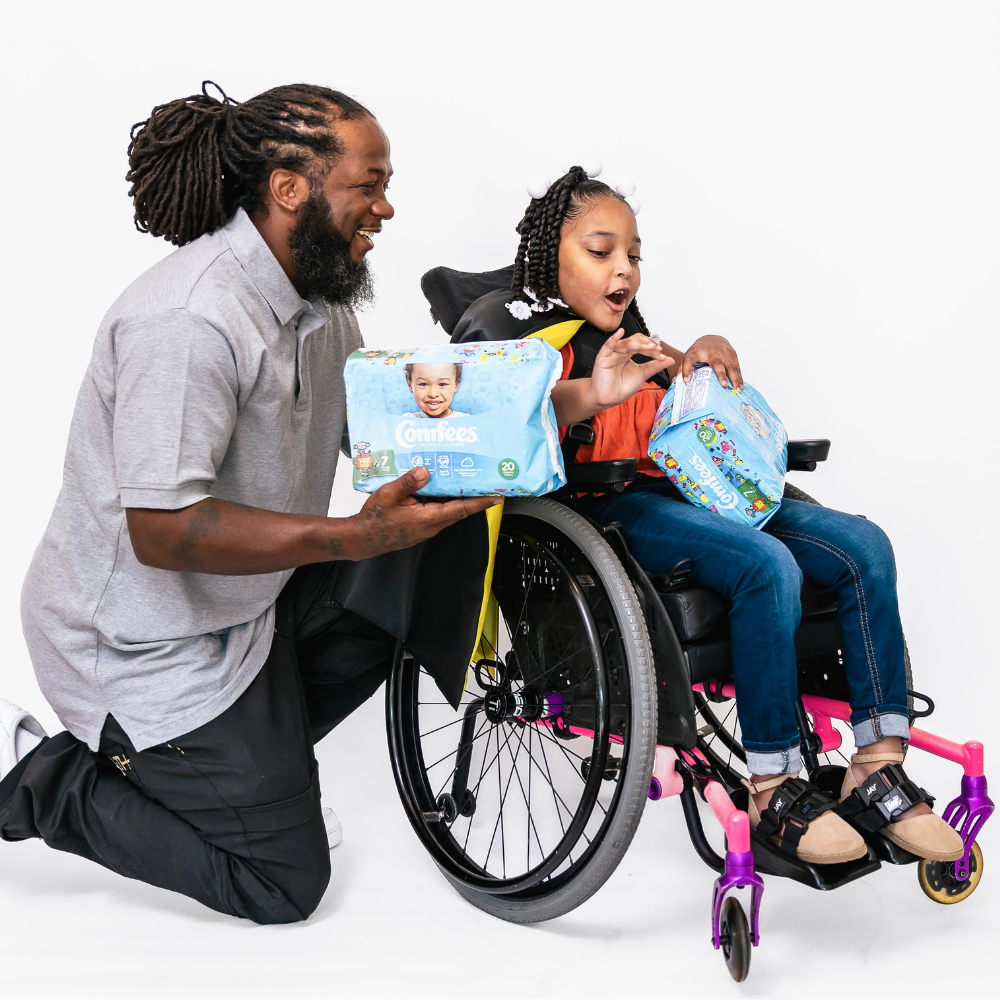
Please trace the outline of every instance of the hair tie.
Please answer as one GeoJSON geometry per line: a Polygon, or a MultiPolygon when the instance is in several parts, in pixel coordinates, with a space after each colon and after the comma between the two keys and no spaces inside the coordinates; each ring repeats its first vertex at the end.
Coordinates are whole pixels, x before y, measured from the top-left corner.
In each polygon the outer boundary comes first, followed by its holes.
{"type": "MultiPolygon", "coordinates": [[[[614,185],[613,190],[628,204],[634,215],[638,215],[641,209],[641,202],[635,197],[636,187],[634,180],[628,179],[614,185]]],[[[552,185],[547,176],[538,174],[533,176],[528,180],[526,188],[529,195],[534,201],[545,197],[552,185]]],[[[603,164],[597,159],[586,161],[579,165],[589,179],[596,179],[603,171],[603,164]]],[[[562,176],[568,173],[572,167],[561,165],[562,176]]]]}
{"type": "Polygon", "coordinates": [[[527,192],[531,198],[536,200],[544,197],[552,184],[546,176],[538,174],[530,178],[527,184],[527,192]]]}

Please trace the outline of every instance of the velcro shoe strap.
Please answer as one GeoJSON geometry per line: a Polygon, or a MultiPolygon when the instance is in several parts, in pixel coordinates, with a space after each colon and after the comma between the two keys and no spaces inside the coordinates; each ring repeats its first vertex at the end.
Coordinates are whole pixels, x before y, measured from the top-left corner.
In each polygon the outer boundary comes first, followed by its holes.
{"type": "Polygon", "coordinates": [[[899,766],[889,764],[870,775],[854,789],[844,804],[843,815],[851,816],[857,824],[868,830],[876,831],[896,820],[909,809],[922,802],[933,803],[934,799],[924,790],[911,781],[899,766]]]}
{"type": "Polygon", "coordinates": [[[794,855],[798,843],[808,828],[810,822],[826,812],[836,808],[836,804],[816,786],[800,778],[789,778],[773,794],[767,808],[762,814],[757,830],[763,837],[770,837],[784,824],[779,846],[788,853],[794,855]]]}

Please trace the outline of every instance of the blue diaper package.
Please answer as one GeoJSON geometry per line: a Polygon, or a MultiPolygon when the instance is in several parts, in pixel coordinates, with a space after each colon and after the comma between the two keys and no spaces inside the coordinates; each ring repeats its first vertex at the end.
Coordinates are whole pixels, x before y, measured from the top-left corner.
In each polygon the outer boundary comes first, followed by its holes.
{"type": "Polygon", "coordinates": [[[671,385],[658,409],[649,444],[649,455],[691,503],[708,509],[738,523],[760,528],[771,518],[781,503],[786,468],[787,436],[783,425],[760,394],[746,382],[741,391],[722,387],[711,365],[695,365],[689,383],[677,378],[671,385]]]}
{"type": "Polygon", "coordinates": [[[344,366],[354,489],[369,493],[416,466],[424,465],[432,475],[421,496],[542,495],[565,484],[566,479],[550,392],[562,371],[562,356],[541,339],[436,345],[401,351],[365,349],[352,353],[344,366]]]}

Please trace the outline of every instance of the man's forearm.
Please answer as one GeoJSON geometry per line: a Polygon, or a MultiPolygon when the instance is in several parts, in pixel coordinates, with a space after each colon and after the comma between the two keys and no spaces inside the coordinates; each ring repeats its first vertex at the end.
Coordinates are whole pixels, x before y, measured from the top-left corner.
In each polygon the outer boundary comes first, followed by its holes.
{"type": "Polygon", "coordinates": [[[127,519],[133,548],[140,563],[161,569],[231,575],[248,575],[274,572],[320,561],[364,558],[363,529],[356,518],[339,518],[272,512],[210,497],[186,508],[170,511],[128,508],[127,519]]]}

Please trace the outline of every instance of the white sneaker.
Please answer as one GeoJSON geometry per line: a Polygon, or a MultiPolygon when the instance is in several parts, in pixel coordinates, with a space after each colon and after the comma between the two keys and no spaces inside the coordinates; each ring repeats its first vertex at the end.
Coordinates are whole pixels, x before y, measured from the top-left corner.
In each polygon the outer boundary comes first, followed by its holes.
{"type": "Polygon", "coordinates": [[[328,838],[328,843],[331,850],[338,846],[341,842],[343,837],[343,828],[340,820],[332,808],[323,806],[322,811],[324,823],[328,838]]]}
{"type": "Polygon", "coordinates": [[[0,781],[13,769],[13,767],[47,736],[40,724],[27,712],[6,700],[0,698],[0,781]]]}

